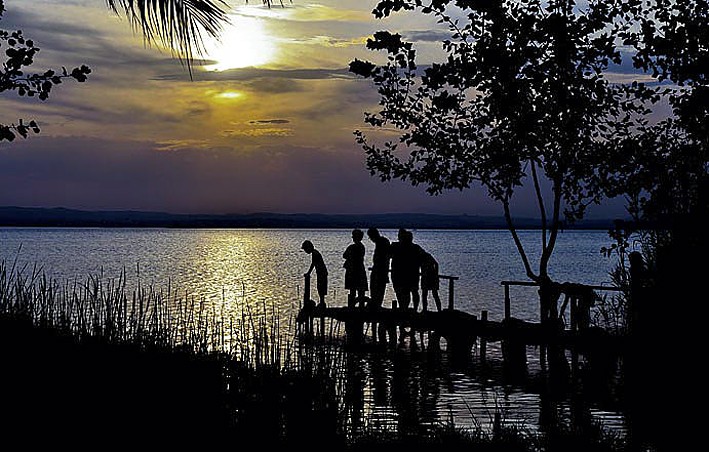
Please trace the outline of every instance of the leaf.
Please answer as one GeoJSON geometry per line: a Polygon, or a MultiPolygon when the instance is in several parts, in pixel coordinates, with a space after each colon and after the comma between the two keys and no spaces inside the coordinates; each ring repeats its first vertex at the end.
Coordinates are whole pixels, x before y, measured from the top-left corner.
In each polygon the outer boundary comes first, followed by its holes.
{"type": "Polygon", "coordinates": [[[373,63],[367,61],[363,61],[356,59],[349,63],[349,72],[365,77],[371,77],[373,72],[376,67],[373,63]]]}

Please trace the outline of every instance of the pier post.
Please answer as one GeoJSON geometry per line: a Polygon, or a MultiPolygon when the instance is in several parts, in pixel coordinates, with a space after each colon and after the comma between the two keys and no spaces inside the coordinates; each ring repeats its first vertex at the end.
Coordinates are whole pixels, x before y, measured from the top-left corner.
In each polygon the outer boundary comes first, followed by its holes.
{"type": "Polygon", "coordinates": [[[526,354],[526,346],[524,342],[517,338],[509,337],[502,341],[502,349],[505,367],[507,371],[514,375],[522,375],[526,370],[527,359],[526,354]]]}
{"type": "Polygon", "coordinates": [[[303,302],[301,306],[301,309],[306,307],[311,297],[311,275],[309,274],[305,274],[304,277],[303,301],[303,302]]]}
{"type": "Polygon", "coordinates": [[[438,332],[432,331],[430,333],[429,331],[428,347],[428,351],[431,352],[440,352],[440,342],[441,336],[438,332]]]}
{"type": "Polygon", "coordinates": [[[449,282],[448,301],[448,309],[453,311],[454,307],[454,278],[449,278],[449,282]]]}
{"type": "Polygon", "coordinates": [[[629,257],[630,269],[630,297],[628,297],[626,309],[626,327],[631,338],[634,338],[638,325],[638,309],[640,304],[637,300],[642,300],[646,295],[643,291],[644,282],[645,266],[644,260],[640,252],[635,251],[630,253],[629,257]]]}
{"type": "Polygon", "coordinates": [[[305,323],[306,333],[312,337],[314,330],[313,320],[315,304],[311,299],[311,274],[304,274],[304,282],[303,297],[301,309],[301,313],[305,316],[305,323]]]}
{"type": "Polygon", "coordinates": [[[358,346],[362,343],[363,335],[363,322],[355,320],[345,322],[345,329],[347,341],[348,345],[358,346]]]}
{"type": "MultiPolygon", "coordinates": [[[[486,361],[486,348],[487,342],[485,332],[480,336],[480,360],[483,365],[486,361]]],[[[481,313],[481,321],[485,327],[487,326],[488,316],[488,311],[484,309],[481,313]]]]}
{"type": "Polygon", "coordinates": [[[511,303],[509,285],[505,283],[504,287],[505,297],[504,302],[505,302],[504,306],[505,312],[505,320],[509,320],[511,317],[511,303]]]}
{"type": "Polygon", "coordinates": [[[474,340],[473,337],[464,333],[452,334],[447,338],[448,342],[448,351],[449,349],[453,361],[458,364],[469,362],[470,354],[474,340]]]}
{"type": "Polygon", "coordinates": [[[578,298],[572,294],[570,302],[569,321],[571,328],[571,330],[575,332],[579,330],[578,319],[578,313],[577,311],[579,307],[578,298]]]}

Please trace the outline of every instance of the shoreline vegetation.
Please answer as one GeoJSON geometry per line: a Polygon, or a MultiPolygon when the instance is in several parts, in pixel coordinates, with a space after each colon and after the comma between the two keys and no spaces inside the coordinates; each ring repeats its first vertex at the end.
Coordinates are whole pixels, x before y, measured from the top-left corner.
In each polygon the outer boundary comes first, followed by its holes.
{"type": "MultiPolygon", "coordinates": [[[[349,228],[375,225],[380,228],[439,229],[507,229],[507,225],[503,216],[456,215],[404,213],[368,214],[298,214],[264,213],[215,215],[203,214],[173,214],[161,212],[121,211],[90,211],[59,208],[0,207],[0,227],[151,227],[174,228],[349,228]]],[[[608,230],[614,228],[614,219],[587,219],[567,227],[567,229],[597,229],[608,230]]],[[[518,229],[540,229],[540,219],[531,218],[519,218],[514,220],[518,229]]]]}
{"type": "Polygon", "coordinates": [[[193,441],[202,445],[239,445],[324,447],[350,451],[423,450],[444,446],[448,450],[543,452],[562,451],[625,451],[622,438],[597,423],[582,431],[562,423],[541,433],[501,422],[502,413],[496,410],[493,428],[462,429],[451,419],[436,425],[409,425],[407,429],[366,425],[353,429],[348,420],[348,401],[343,398],[347,353],[336,344],[337,331],[330,331],[322,342],[307,347],[283,338],[281,320],[264,306],[259,312],[245,310],[240,318],[224,318],[222,314],[169,288],[166,293],[147,285],[128,291],[124,275],[114,280],[101,275],[87,277],[85,281],[62,282],[49,279],[40,269],[0,261],[0,355],[4,361],[0,379],[3,403],[0,415],[5,441],[31,441],[33,445],[70,445],[79,449],[106,445],[154,444],[183,446],[193,441]]]}

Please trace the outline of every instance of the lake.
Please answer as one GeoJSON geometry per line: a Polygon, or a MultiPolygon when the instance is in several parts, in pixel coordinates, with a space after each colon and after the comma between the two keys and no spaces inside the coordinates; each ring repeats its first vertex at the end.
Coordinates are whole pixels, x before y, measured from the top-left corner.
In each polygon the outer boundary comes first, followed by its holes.
{"type": "MultiPolygon", "coordinates": [[[[309,267],[311,257],[301,250],[301,243],[308,238],[322,254],[330,272],[330,292],[326,300],[330,306],[346,306],[342,252],[351,242],[351,229],[304,230],[300,229],[145,229],[77,228],[0,228],[0,259],[31,267],[38,265],[45,274],[60,281],[85,281],[89,275],[103,274],[105,278],[118,278],[124,270],[130,288],[138,283],[172,290],[219,307],[221,312],[237,315],[246,307],[275,309],[282,318],[293,318],[299,308],[303,292],[303,274],[309,267]]],[[[408,416],[415,415],[420,422],[442,422],[453,416],[457,425],[488,424],[493,410],[503,409],[506,422],[536,426],[545,402],[538,372],[538,357],[530,346],[528,351],[529,379],[513,384],[506,382],[495,362],[501,353],[493,344],[488,351],[490,366],[450,369],[445,359],[431,363],[424,355],[419,360],[414,354],[377,356],[360,355],[348,359],[348,372],[360,379],[362,405],[356,410],[362,422],[377,423],[406,422],[408,416]]],[[[504,313],[504,292],[500,282],[506,280],[527,281],[524,269],[509,232],[501,230],[414,230],[414,241],[437,258],[441,274],[459,277],[455,284],[455,308],[474,314],[487,309],[490,320],[501,320],[504,313]]],[[[597,230],[568,230],[560,234],[550,265],[550,274],[555,281],[610,286],[609,272],[616,262],[601,255],[600,248],[611,243],[606,231],[597,230]]],[[[512,316],[525,320],[538,321],[538,302],[534,288],[512,287],[512,316]]],[[[623,429],[623,416],[612,403],[592,401],[589,405],[590,414],[612,428],[623,429]]],[[[531,263],[536,263],[540,250],[540,231],[520,230],[520,238],[529,248],[531,263]]],[[[563,414],[572,410],[572,400],[562,400],[553,408],[563,414]]],[[[365,236],[366,264],[371,263],[373,245],[365,236]]],[[[448,296],[447,282],[441,281],[441,297],[445,306],[448,296]]],[[[392,242],[396,237],[396,230],[381,230],[392,242]]],[[[388,287],[384,305],[390,307],[393,291],[388,287]]]]}

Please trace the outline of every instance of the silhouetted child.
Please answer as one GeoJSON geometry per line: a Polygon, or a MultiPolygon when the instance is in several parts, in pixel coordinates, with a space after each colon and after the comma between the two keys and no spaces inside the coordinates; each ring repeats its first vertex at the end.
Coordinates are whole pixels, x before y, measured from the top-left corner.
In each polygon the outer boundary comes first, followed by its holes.
{"type": "Polygon", "coordinates": [[[416,310],[419,304],[419,275],[421,262],[422,248],[413,242],[413,233],[403,228],[398,231],[398,241],[391,244],[390,248],[391,260],[391,276],[392,284],[396,294],[399,308],[408,309],[413,301],[413,308],[416,310]]]}
{"type": "Polygon", "coordinates": [[[309,276],[315,269],[317,278],[316,285],[319,298],[318,308],[325,308],[325,298],[328,288],[328,272],[321,253],[315,248],[311,241],[305,240],[302,244],[302,248],[307,254],[311,254],[312,257],[311,264],[308,270],[305,274],[305,276],[309,276]]]}
{"type": "MultiPolygon", "coordinates": [[[[398,232],[398,241],[392,243],[390,247],[391,263],[391,280],[397,299],[398,309],[409,309],[412,302],[414,311],[418,308],[419,300],[419,283],[420,261],[423,250],[419,245],[413,243],[413,233],[401,227],[398,232]]],[[[414,337],[404,326],[400,327],[399,342],[402,344],[406,336],[414,337]]]]}
{"type": "Polygon", "coordinates": [[[429,253],[423,250],[421,261],[421,279],[422,301],[422,310],[427,312],[428,296],[428,292],[431,291],[433,297],[438,311],[441,312],[441,303],[439,295],[439,266],[437,260],[429,253]]]}
{"type": "Polygon", "coordinates": [[[364,234],[359,228],[352,231],[352,237],[353,243],[348,246],[343,254],[345,273],[345,289],[349,290],[348,299],[348,307],[355,307],[359,301],[360,307],[364,308],[364,301],[365,293],[368,289],[367,278],[364,262],[365,252],[365,248],[362,242],[364,234]]]}
{"type": "Polygon", "coordinates": [[[406,233],[406,229],[400,228],[397,235],[397,241],[392,242],[389,247],[389,251],[391,266],[391,281],[395,294],[396,300],[396,304],[391,307],[394,309],[408,307],[410,300],[410,292],[406,291],[405,266],[405,261],[406,257],[404,251],[402,239],[406,233]]]}
{"type": "Polygon", "coordinates": [[[389,281],[389,274],[390,256],[389,252],[390,242],[386,237],[382,236],[377,228],[372,227],[367,230],[368,237],[375,245],[373,256],[372,267],[370,275],[370,308],[377,309],[382,307],[387,284],[389,281]]]}

